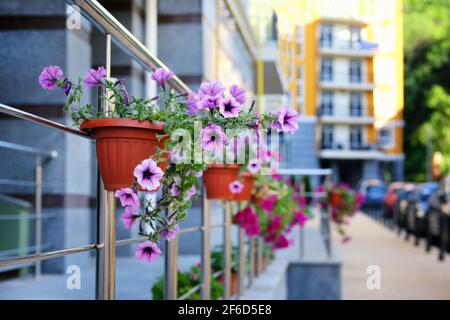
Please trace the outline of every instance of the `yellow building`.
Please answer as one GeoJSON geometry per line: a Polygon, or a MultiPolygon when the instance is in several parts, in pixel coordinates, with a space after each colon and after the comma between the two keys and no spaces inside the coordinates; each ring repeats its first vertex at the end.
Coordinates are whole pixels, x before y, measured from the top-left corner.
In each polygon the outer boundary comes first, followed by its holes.
{"type": "Polygon", "coordinates": [[[276,1],[275,5],[278,16],[279,43],[281,66],[287,80],[292,103],[303,116],[305,134],[315,133],[316,151],[314,155],[322,166],[332,167],[336,172],[339,180],[356,183],[362,178],[390,178],[400,181],[403,177],[403,59],[402,0],[303,0],[299,1],[276,1]],[[312,123],[315,130],[307,130],[312,123]]]}

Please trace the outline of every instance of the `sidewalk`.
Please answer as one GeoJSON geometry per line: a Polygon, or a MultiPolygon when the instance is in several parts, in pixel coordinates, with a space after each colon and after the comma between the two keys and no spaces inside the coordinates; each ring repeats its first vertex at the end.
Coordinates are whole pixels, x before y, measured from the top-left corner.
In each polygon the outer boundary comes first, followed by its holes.
{"type": "Polygon", "coordinates": [[[424,241],[417,247],[413,245],[413,240],[405,241],[403,237],[399,237],[392,231],[362,214],[357,214],[348,227],[348,232],[352,239],[348,244],[341,244],[336,235],[333,240],[338,249],[343,261],[342,271],[343,299],[450,299],[450,258],[443,262],[437,261],[437,252],[434,248],[429,254],[424,251],[424,241]],[[368,276],[366,270],[369,265],[379,265],[381,272],[381,290],[368,290],[366,284],[368,276]]]}

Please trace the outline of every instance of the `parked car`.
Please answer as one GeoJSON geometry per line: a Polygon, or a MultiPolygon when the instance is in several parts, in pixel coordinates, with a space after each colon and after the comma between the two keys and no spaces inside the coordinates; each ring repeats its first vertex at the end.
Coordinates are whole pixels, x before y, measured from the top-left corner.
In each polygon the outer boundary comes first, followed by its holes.
{"type": "Polygon", "coordinates": [[[385,218],[392,219],[394,214],[394,206],[397,200],[399,195],[403,189],[405,183],[401,182],[394,182],[389,185],[389,186],[386,194],[383,201],[383,215],[385,218]]]}
{"type": "Polygon", "coordinates": [[[414,193],[415,188],[414,184],[409,183],[405,183],[399,193],[396,201],[394,205],[393,212],[394,223],[397,229],[398,234],[400,234],[402,230],[406,228],[406,214],[408,205],[408,201],[411,200],[414,193]]]}
{"type": "Polygon", "coordinates": [[[360,192],[364,194],[365,198],[363,205],[366,206],[381,206],[385,195],[387,190],[386,185],[383,181],[376,179],[370,179],[361,181],[360,192]]]}
{"type": "Polygon", "coordinates": [[[430,196],[426,222],[426,231],[427,241],[426,250],[429,251],[433,245],[439,248],[439,261],[444,259],[445,252],[450,252],[450,220],[449,216],[450,212],[450,176],[448,176],[443,179],[437,191],[430,196]]]}
{"type": "Polygon", "coordinates": [[[434,182],[428,182],[430,183],[419,184],[416,188],[408,202],[406,213],[406,237],[408,240],[411,235],[414,235],[415,239],[415,245],[418,245],[421,237],[424,237],[426,232],[426,214],[428,211],[429,204],[428,203],[430,196],[435,193],[438,188],[438,184],[434,182]]]}

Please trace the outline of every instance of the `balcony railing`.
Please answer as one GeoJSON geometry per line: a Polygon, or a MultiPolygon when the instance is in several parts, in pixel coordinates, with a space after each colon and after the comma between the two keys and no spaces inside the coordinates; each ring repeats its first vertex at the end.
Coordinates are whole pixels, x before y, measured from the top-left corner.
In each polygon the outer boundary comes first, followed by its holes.
{"type": "MultiPolygon", "coordinates": [[[[182,296],[177,296],[178,236],[170,242],[166,242],[164,282],[165,283],[164,298],[184,300],[190,297],[194,293],[200,291],[202,299],[210,299],[210,278],[224,275],[225,299],[230,299],[231,275],[231,269],[233,265],[231,258],[231,221],[234,204],[230,202],[226,203],[224,211],[224,223],[211,225],[211,207],[203,189],[201,225],[197,227],[183,229],[180,233],[184,234],[195,232],[201,232],[201,283],[182,296]],[[211,247],[211,233],[214,228],[223,228],[224,256],[223,270],[215,273],[211,273],[211,263],[210,259],[211,247]]],[[[117,241],[115,237],[115,199],[113,194],[103,190],[101,180],[97,169],[97,189],[96,240],[93,244],[46,252],[36,251],[35,254],[9,259],[0,260],[0,267],[15,266],[34,263],[38,266],[40,261],[88,251],[96,251],[96,299],[115,299],[115,253],[116,247],[138,243],[146,240],[141,237],[122,240],[117,241]]],[[[167,67],[140,42],[97,1],[93,0],[67,0],[68,3],[78,5],[83,15],[105,34],[106,48],[106,70],[109,77],[111,68],[111,45],[113,41],[146,69],[150,71],[167,67]]],[[[245,290],[244,285],[247,275],[245,271],[245,262],[247,258],[244,249],[247,239],[249,243],[250,273],[248,274],[250,286],[253,282],[255,268],[257,276],[262,270],[262,238],[245,238],[244,229],[240,229],[238,244],[238,296],[243,297],[245,290]]],[[[64,125],[11,107],[0,103],[0,112],[18,118],[41,125],[69,134],[92,140],[92,136],[81,131],[64,125]]],[[[34,184],[36,188],[36,246],[40,248],[41,227],[39,216],[42,210],[42,171],[41,162],[36,160],[36,180],[34,184]]],[[[35,154],[37,158],[46,157],[54,158],[58,155],[54,152],[3,142],[0,146],[18,151],[35,154]]],[[[324,176],[326,186],[330,181],[331,170],[279,170],[279,174],[285,175],[316,176],[324,176]]],[[[330,207],[322,215],[321,223],[328,256],[331,257],[331,243],[329,223],[330,207]]],[[[170,80],[171,86],[180,93],[188,92],[189,88],[176,76],[170,80]]],[[[300,239],[303,244],[303,231],[300,227],[300,239]]],[[[303,254],[303,249],[301,245],[300,258],[303,254]]]]}

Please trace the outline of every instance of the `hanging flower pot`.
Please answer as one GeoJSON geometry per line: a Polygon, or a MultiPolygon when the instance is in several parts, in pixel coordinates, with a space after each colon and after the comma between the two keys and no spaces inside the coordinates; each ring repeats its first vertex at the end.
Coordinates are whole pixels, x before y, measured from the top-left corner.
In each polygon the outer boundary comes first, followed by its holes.
{"type": "Polygon", "coordinates": [[[254,186],[254,175],[248,172],[247,172],[242,175],[243,190],[239,193],[234,194],[234,200],[237,201],[250,201],[252,197],[252,193],[254,186]]]}
{"type": "Polygon", "coordinates": [[[343,199],[341,194],[340,192],[330,191],[329,194],[329,198],[330,204],[334,207],[342,207],[343,203],[343,199]]]}
{"type": "MultiPolygon", "coordinates": [[[[124,118],[103,118],[99,119],[86,120],[81,124],[80,129],[84,131],[91,130],[96,140],[96,145],[97,157],[100,173],[106,190],[112,191],[133,185],[134,179],[133,173],[135,166],[145,159],[156,154],[156,147],[163,148],[164,144],[164,140],[158,140],[156,135],[164,133],[162,123],[135,120],[124,118]]],[[[159,164],[163,172],[167,166],[167,161],[159,164]]]]}
{"type": "Polygon", "coordinates": [[[232,164],[231,165],[223,164],[210,164],[204,174],[204,181],[208,199],[223,200],[234,200],[234,195],[230,189],[230,184],[238,179],[238,175],[240,167],[241,166],[232,164]]]}

